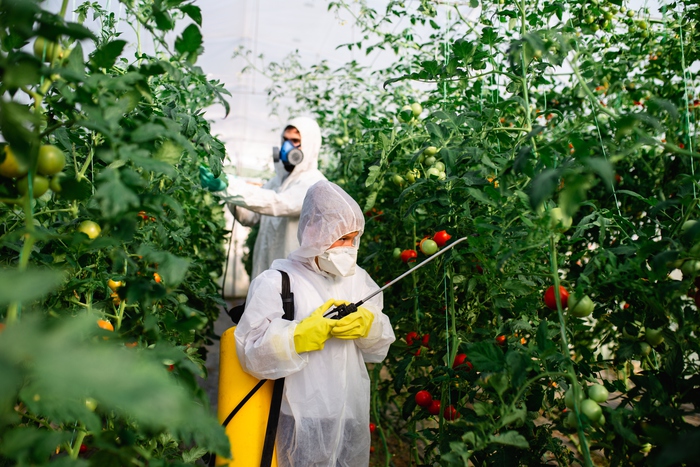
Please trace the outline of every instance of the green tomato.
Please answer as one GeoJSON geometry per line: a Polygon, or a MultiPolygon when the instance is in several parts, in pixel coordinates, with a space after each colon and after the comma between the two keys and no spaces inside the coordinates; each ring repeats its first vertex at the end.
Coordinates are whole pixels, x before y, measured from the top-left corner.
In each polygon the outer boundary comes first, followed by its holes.
{"type": "Polygon", "coordinates": [[[584,317],[589,316],[592,312],[595,306],[593,302],[588,295],[586,295],[579,299],[575,295],[571,295],[568,301],[568,313],[573,316],[578,317],[584,317]]]}
{"type": "Polygon", "coordinates": [[[573,411],[569,411],[564,421],[564,426],[570,429],[574,429],[578,426],[578,422],[575,414],[573,411]]]}
{"type": "Polygon", "coordinates": [[[393,249],[392,256],[395,260],[396,259],[400,258],[402,251],[400,248],[397,247],[393,249]]]}
{"type": "Polygon", "coordinates": [[[422,113],[423,109],[420,103],[414,103],[410,105],[410,109],[411,107],[413,117],[418,117],[422,113]]]}
{"type": "Polygon", "coordinates": [[[609,396],[609,392],[603,385],[599,384],[594,384],[588,388],[588,395],[590,399],[598,403],[602,403],[606,402],[609,396]]]}
{"type": "Polygon", "coordinates": [[[585,399],[580,403],[581,412],[592,422],[597,422],[603,414],[602,409],[599,404],[595,401],[591,399],[585,399]]]}
{"type": "Polygon", "coordinates": [[[39,150],[37,166],[37,169],[40,174],[49,176],[54,175],[62,171],[66,163],[66,158],[63,152],[58,147],[51,145],[42,145],[39,150]]]}
{"type": "Polygon", "coordinates": [[[425,154],[425,156],[434,156],[438,152],[436,147],[434,146],[429,146],[424,149],[423,154],[425,154]]]}
{"type": "Polygon", "coordinates": [[[604,414],[600,414],[602,415],[597,420],[592,423],[594,427],[600,427],[605,425],[606,421],[604,414]]]}
{"type": "Polygon", "coordinates": [[[52,191],[56,193],[60,193],[62,189],[61,185],[62,181],[66,177],[64,173],[61,172],[53,176],[50,181],[49,187],[52,191]]]}
{"type": "Polygon", "coordinates": [[[421,241],[419,246],[422,252],[428,256],[432,255],[438,251],[438,246],[436,242],[432,239],[426,238],[421,241]]]}
{"type": "Polygon", "coordinates": [[[652,348],[647,342],[641,342],[640,345],[640,352],[642,356],[646,356],[650,355],[652,348]]]}
{"type": "Polygon", "coordinates": [[[411,169],[406,173],[405,177],[410,183],[414,183],[417,179],[421,177],[420,171],[417,169],[411,169]]]}
{"type": "Polygon", "coordinates": [[[555,207],[549,210],[550,222],[550,228],[557,230],[561,232],[564,232],[570,228],[572,224],[572,218],[564,214],[563,210],[559,207],[555,207]]]}
{"type": "Polygon", "coordinates": [[[433,166],[436,162],[436,157],[432,156],[425,157],[424,164],[428,166],[433,166]]]}
{"type": "Polygon", "coordinates": [[[404,185],[405,181],[403,177],[397,174],[396,174],[392,176],[392,182],[399,187],[401,187],[404,185]]]}
{"type": "Polygon", "coordinates": [[[442,171],[441,171],[438,176],[438,180],[445,180],[446,178],[446,172],[442,171]]]}
{"type": "Polygon", "coordinates": [[[88,409],[92,412],[94,412],[96,410],[97,406],[97,402],[95,399],[88,397],[85,400],[85,404],[88,409]]]}
{"type": "Polygon", "coordinates": [[[42,56],[46,62],[52,62],[54,58],[61,59],[68,55],[66,55],[61,45],[49,41],[42,37],[37,37],[33,46],[34,55],[41,60],[42,56]]]}
{"type": "Polygon", "coordinates": [[[410,105],[404,105],[399,112],[398,117],[400,121],[404,122],[408,122],[412,120],[413,116],[413,112],[410,105]]]}
{"type": "Polygon", "coordinates": [[[440,175],[441,172],[434,167],[430,167],[426,172],[426,176],[429,178],[439,179],[440,175]]]}
{"type": "MultiPolygon", "coordinates": [[[[49,187],[49,180],[45,177],[38,175],[34,175],[33,180],[33,192],[32,194],[34,198],[38,198],[48,191],[49,187]]],[[[20,178],[16,183],[16,187],[18,192],[22,195],[26,195],[28,192],[28,177],[20,178]]]]}
{"type": "Polygon", "coordinates": [[[101,230],[100,226],[96,223],[89,220],[85,220],[79,225],[77,230],[87,235],[90,239],[94,239],[101,234],[101,230]]]}
{"type": "Polygon", "coordinates": [[[647,342],[653,347],[655,347],[663,343],[664,339],[663,333],[663,329],[657,329],[646,327],[645,330],[645,338],[647,342]]]}
{"type": "Polygon", "coordinates": [[[696,275],[700,270],[700,261],[696,260],[687,260],[682,263],[681,270],[684,277],[688,276],[689,277],[696,275]]]}
{"type": "Polygon", "coordinates": [[[442,161],[438,161],[434,163],[433,166],[434,167],[440,171],[443,172],[445,171],[445,165],[442,161]]]}

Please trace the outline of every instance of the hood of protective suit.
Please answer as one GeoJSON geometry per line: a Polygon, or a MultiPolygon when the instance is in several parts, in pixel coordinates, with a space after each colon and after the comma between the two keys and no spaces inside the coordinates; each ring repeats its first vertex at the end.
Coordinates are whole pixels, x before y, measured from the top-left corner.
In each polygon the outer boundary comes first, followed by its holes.
{"type": "Polygon", "coordinates": [[[321,255],[336,241],[343,236],[356,231],[359,232],[354,245],[359,247],[359,239],[363,232],[365,223],[363,214],[358,203],[337,185],[325,180],[316,183],[309,188],[303,202],[297,235],[301,247],[290,254],[290,258],[302,261],[321,255]]]}
{"type": "Polygon", "coordinates": [[[318,161],[322,140],[320,127],[314,119],[307,117],[298,117],[288,121],[282,130],[280,138],[281,138],[280,147],[284,140],[284,129],[290,126],[295,127],[299,132],[301,136],[301,149],[304,155],[302,162],[296,166],[291,173],[287,172],[282,163],[280,162],[275,163],[275,170],[278,176],[293,178],[296,173],[300,173],[312,169],[318,168],[318,161]]]}

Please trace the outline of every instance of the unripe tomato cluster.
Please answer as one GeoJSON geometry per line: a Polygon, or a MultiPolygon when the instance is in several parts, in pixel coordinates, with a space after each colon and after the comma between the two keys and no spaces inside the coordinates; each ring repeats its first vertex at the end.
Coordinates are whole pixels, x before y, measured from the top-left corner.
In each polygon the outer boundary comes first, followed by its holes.
{"type": "MultiPolygon", "coordinates": [[[[432,238],[428,236],[424,237],[418,244],[420,251],[427,256],[433,255],[451,239],[451,235],[444,230],[441,230],[433,235],[432,238]]],[[[393,257],[401,260],[402,262],[407,263],[415,262],[418,256],[417,251],[413,249],[401,250],[398,248],[394,248],[392,255],[393,257]]]]}
{"type": "MultiPolygon", "coordinates": [[[[58,147],[51,145],[42,145],[39,150],[37,162],[36,173],[32,173],[32,197],[38,198],[45,194],[49,189],[57,193],[61,191],[60,179],[64,176],[62,171],[66,163],[66,158],[64,154],[58,147]]],[[[9,145],[5,145],[3,149],[4,157],[0,166],[0,176],[10,179],[13,179],[15,188],[20,196],[27,196],[29,192],[29,182],[28,167],[21,161],[16,156],[9,145]]]]}
{"type": "MultiPolygon", "coordinates": [[[[602,384],[593,384],[587,388],[588,398],[584,398],[583,389],[580,389],[578,393],[578,401],[579,411],[589,423],[595,427],[603,426],[606,420],[600,404],[605,403],[610,395],[608,391],[602,384]]],[[[574,388],[570,387],[566,392],[564,398],[566,406],[569,410],[564,423],[567,428],[574,429],[578,427],[578,421],[574,411],[575,403],[574,388]]]]}
{"type": "Polygon", "coordinates": [[[416,102],[414,103],[405,105],[399,110],[398,117],[400,121],[408,123],[420,116],[423,110],[422,105],[416,102]]]}

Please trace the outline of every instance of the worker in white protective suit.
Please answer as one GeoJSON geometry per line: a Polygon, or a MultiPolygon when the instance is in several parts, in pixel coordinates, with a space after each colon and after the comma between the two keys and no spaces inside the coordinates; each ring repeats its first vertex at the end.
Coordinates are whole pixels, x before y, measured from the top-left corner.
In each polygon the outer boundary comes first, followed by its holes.
{"type": "Polygon", "coordinates": [[[297,239],[297,228],[303,200],[309,187],[318,181],[327,179],[318,169],[318,159],[321,146],[321,131],[316,121],[307,117],[298,117],[289,121],[282,133],[282,144],[280,150],[273,154],[276,175],[261,188],[234,178],[230,179],[226,193],[226,202],[234,216],[242,225],[251,226],[260,223],[253,254],[251,280],[268,268],[275,259],[286,258],[291,252],[299,247],[297,239]]]}
{"type": "Polygon", "coordinates": [[[388,317],[382,313],[383,298],[381,293],[366,302],[356,312],[337,320],[323,317],[332,307],[361,300],[380,288],[365,271],[356,265],[357,251],[364,226],[364,217],[358,204],[338,186],[328,181],[319,181],[308,190],[302,206],[298,232],[300,247],[284,259],[274,261],[271,268],[254,279],[249,288],[245,311],[235,331],[237,354],[244,370],[259,379],[285,379],[276,444],[277,459],[279,467],[355,467],[368,465],[370,448],[369,416],[370,402],[370,382],[365,363],[383,361],[395,336],[388,317]],[[275,269],[286,271],[290,278],[290,287],[294,297],[295,321],[283,320],[280,273],[275,269]]]}

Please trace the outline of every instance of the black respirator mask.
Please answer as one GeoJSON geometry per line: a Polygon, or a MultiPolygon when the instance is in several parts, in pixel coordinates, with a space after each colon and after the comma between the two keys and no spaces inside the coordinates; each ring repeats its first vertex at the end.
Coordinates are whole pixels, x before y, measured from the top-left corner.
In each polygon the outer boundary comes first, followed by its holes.
{"type": "Polygon", "coordinates": [[[281,149],[277,147],[273,147],[273,160],[275,163],[281,161],[288,172],[290,172],[303,161],[303,152],[297,148],[289,141],[285,139],[281,149]]]}

